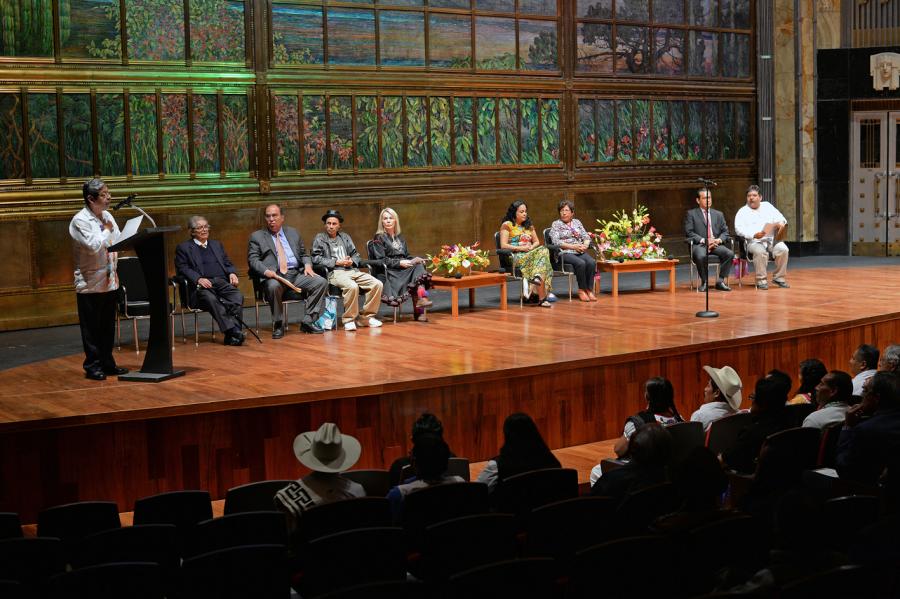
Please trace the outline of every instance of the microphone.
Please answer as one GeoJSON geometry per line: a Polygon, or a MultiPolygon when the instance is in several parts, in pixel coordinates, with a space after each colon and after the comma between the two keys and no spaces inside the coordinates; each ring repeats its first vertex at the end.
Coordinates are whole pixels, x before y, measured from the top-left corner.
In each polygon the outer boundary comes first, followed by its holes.
{"type": "Polygon", "coordinates": [[[125,199],[120,201],[113,206],[112,209],[114,211],[126,206],[130,206],[135,198],[137,197],[137,194],[131,194],[125,199]]]}
{"type": "Polygon", "coordinates": [[[701,183],[708,187],[717,187],[717,183],[714,180],[701,177],[698,177],[695,181],[701,183]]]}

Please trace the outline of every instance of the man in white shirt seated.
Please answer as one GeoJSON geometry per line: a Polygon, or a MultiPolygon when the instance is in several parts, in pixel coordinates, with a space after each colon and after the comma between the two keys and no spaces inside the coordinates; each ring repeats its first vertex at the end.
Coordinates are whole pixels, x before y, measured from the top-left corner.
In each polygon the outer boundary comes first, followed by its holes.
{"type": "Polygon", "coordinates": [[[748,256],[753,260],[757,288],[761,290],[768,289],[766,269],[768,261],[768,253],[772,254],[776,267],[773,277],[773,284],[785,288],[790,286],[785,280],[789,249],[783,241],[778,241],[787,223],[786,219],[782,213],[770,203],[762,200],[758,186],[752,185],[748,188],[746,205],[737,212],[735,219],[735,233],[745,239],[748,256]]]}
{"type": "Polygon", "coordinates": [[[742,400],[742,382],[739,376],[731,366],[725,366],[721,368],[715,368],[707,365],[703,367],[709,376],[709,380],[704,390],[702,406],[692,414],[690,421],[703,423],[704,430],[708,430],[712,421],[739,412],[742,400]]]}
{"type": "Polygon", "coordinates": [[[850,373],[853,377],[852,382],[852,395],[858,396],[862,396],[864,383],[869,379],[877,372],[880,353],[877,347],[867,344],[862,344],[856,350],[851,357],[849,362],[850,368],[850,373]]]}
{"type": "Polygon", "coordinates": [[[818,405],[818,409],[804,419],[802,426],[823,429],[828,425],[844,421],[851,399],[852,382],[849,373],[837,370],[832,370],[825,375],[816,387],[816,401],[818,405]]]}

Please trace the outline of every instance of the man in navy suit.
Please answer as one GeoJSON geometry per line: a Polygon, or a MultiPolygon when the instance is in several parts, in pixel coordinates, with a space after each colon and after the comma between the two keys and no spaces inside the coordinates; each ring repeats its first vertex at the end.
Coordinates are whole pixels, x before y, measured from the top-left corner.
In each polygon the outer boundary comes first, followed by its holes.
{"type": "Polygon", "coordinates": [[[718,257],[720,261],[719,276],[715,286],[719,291],[732,291],[726,282],[732,267],[733,252],[723,244],[730,239],[728,228],[722,212],[711,208],[712,198],[711,192],[705,188],[698,189],[696,200],[698,207],[690,210],[685,214],[684,225],[685,238],[693,242],[692,259],[701,275],[700,292],[706,291],[707,285],[706,257],[708,248],[709,255],[718,257]],[[707,223],[707,210],[711,223],[707,223]]]}
{"type": "Polygon", "coordinates": [[[245,338],[240,323],[234,316],[243,307],[243,296],[237,288],[238,280],[234,266],[228,257],[221,242],[209,239],[210,226],[206,218],[196,214],[189,219],[189,228],[192,239],[181,243],[176,247],[175,264],[177,273],[187,279],[190,303],[210,312],[225,336],[224,345],[240,346],[245,338]]]}

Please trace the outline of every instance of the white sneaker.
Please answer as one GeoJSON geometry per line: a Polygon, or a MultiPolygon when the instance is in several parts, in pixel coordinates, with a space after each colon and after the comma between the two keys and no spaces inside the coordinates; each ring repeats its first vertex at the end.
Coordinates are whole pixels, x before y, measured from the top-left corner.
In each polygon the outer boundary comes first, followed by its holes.
{"type": "Polygon", "coordinates": [[[376,328],[380,327],[384,324],[379,320],[373,317],[370,317],[367,322],[369,327],[376,328]]]}
{"type": "Polygon", "coordinates": [[[356,331],[357,327],[355,323],[351,321],[344,324],[343,327],[345,331],[356,331]]]}

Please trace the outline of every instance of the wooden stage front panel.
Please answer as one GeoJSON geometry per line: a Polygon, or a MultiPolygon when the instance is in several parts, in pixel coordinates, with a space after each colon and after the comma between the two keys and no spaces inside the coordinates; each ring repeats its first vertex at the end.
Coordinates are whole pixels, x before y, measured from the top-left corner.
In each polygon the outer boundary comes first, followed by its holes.
{"type": "MultiPolygon", "coordinates": [[[[643,407],[642,382],[658,374],[674,381],[679,409],[686,418],[699,404],[707,377],[701,375],[702,364],[734,366],[748,388],[770,368],[781,368],[796,377],[799,361],[818,356],[830,368],[846,368],[851,351],[863,341],[882,346],[900,340],[900,313],[896,309],[900,278],[892,267],[858,269],[805,269],[790,273],[791,290],[756,291],[752,286],[711,294],[712,307],[722,314],[719,319],[698,319],[693,314],[703,307],[703,297],[680,282],[676,293],[622,292],[616,299],[604,294],[597,303],[559,301],[552,309],[479,310],[456,320],[444,313],[431,314],[431,323],[404,322],[350,333],[338,331],[321,336],[301,335],[293,328],[284,339],[232,348],[205,341],[198,346],[177,344],[174,363],[188,372],[185,377],[157,384],[85,381],[78,355],[0,371],[0,511],[19,511],[27,522],[44,506],[85,499],[112,499],[129,512],[136,498],[171,489],[204,488],[220,498],[230,486],[268,478],[294,478],[304,473],[290,450],[295,435],[330,420],[361,440],[363,451],[357,467],[385,467],[407,451],[410,425],[422,411],[434,411],[444,422],[445,434],[455,453],[477,461],[495,456],[502,440],[502,422],[509,413],[523,410],[534,417],[552,449],[612,438],[620,433],[624,418],[643,407]]],[[[142,357],[125,348],[116,356],[122,366],[137,368],[142,357]]]]}

